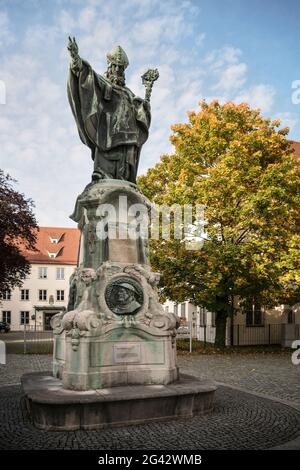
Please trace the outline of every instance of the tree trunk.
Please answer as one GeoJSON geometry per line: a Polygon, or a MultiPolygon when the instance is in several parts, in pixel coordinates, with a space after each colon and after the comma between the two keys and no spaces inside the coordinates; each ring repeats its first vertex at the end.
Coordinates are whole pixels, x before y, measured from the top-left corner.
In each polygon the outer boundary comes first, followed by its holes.
{"type": "Polygon", "coordinates": [[[218,311],[216,315],[216,326],[215,345],[216,347],[223,348],[226,346],[226,328],[228,312],[224,311],[218,311]]]}

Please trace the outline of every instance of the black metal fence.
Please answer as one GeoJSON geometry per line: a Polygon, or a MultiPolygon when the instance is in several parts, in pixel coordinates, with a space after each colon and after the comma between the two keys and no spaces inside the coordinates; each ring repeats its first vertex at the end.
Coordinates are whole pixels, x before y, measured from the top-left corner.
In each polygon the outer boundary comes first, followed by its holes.
{"type": "Polygon", "coordinates": [[[231,344],[235,346],[258,345],[276,345],[281,344],[282,338],[282,324],[268,324],[264,325],[255,326],[239,325],[233,325],[231,328],[231,344]]]}
{"type": "MultiPolygon", "coordinates": [[[[242,324],[237,324],[227,328],[226,337],[226,345],[238,346],[259,345],[278,345],[283,343],[285,324],[268,324],[257,326],[249,326],[242,324]]],[[[197,327],[197,339],[204,342],[213,344],[215,340],[215,326],[207,325],[197,327]]],[[[294,339],[300,339],[300,324],[294,324],[294,339]]]]}
{"type": "Polygon", "coordinates": [[[43,354],[52,353],[53,349],[53,330],[44,330],[42,326],[38,325],[25,325],[24,328],[23,341],[21,340],[23,344],[23,354],[43,354]]]}
{"type": "MultiPolygon", "coordinates": [[[[260,326],[250,326],[238,324],[227,328],[226,337],[226,345],[231,346],[270,345],[278,345],[282,344],[285,337],[285,332],[286,324],[267,324],[260,326]]],[[[26,325],[23,332],[17,339],[9,340],[8,345],[9,352],[15,352],[27,354],[51,354],[53,350],[53,330],[44,330],[42,326],[26,325]]],[[[193,338],[208,344],[213,344],[215,340],[215,326],[209,325],[202,325],[192,330],[193,332],[193,338]]],[[[289,339],[300,339],[300,324],[293,324],[293,338],[289,339]]],[[[182,335],[184,337],[189,337],[189,330],[187,336],[182,335]]],[[[179,334],[178,339],[182,336],[179,334]]]]}
{"type": "Polygon", "coordinates": [[[197,327],[197,339],[204,342],[204,344],[209,343],[213,344],[215,340],[215,326],[209,325],[202,325],[197,327]]]}

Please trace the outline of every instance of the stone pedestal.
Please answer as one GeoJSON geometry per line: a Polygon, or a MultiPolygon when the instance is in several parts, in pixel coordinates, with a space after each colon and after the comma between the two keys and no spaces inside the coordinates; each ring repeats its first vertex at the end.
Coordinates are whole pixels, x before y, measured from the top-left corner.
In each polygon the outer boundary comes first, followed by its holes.
{"type": "Polygon", "coordinates": [[[148,422],[191,417],[212,412],[214,395],[216,388],[211,382],[184,375],[177,382],[167,385],[140,385],[124,386],[81,392],[63,389],[61,380],[53,378],[50,373],[35,372],[22,376],[22,384],[25,395],[27,408],[36,427],[43,430],[56,431],[67,430],[71,431],[81,429],[89,430],[106,428],[112,426],[130,425],[148,422]]]}
{"type": "Polygon", "coordinates": [[[55,338],[54,376],[61,379],[65,388],[76,390],[86,390],[132,384],[167,384],[176,380],[178,376],[174,340],[164,331],[158,332],[152,327],[145,325],[125,325],[121,323],[103,327],[100,335],[95,331],[86,330],[86,334],[75,340],[71,336],[64,333],[55,338]]]}
{"type": "Polygon", "coordinates": [[[157,289],[159,274],[151,271],[148,260],[148,214],[151,207],[149,201],[142,195],[137,186],[126,181],[114,180],[102,180],[87,186],[78,198],[71,218],[77,222],[81,231],[81,237],[78,267],[70,282],[70,299],[67,313],[57,315],[51,320],[54,333],[54,362],[53,369],[54,377],[61,379],[65,389],[86,390],[134,384],[169,384],[178,379],[175,337],[179,319],[172,313],[166,313],[159,303],[157,289]]]}
{"type": "Polygon", "coordinates": [[[46,373],[24,374],[22,383],[28,410],[36,427],[47,430],[101,429],[109,426],[124,425],[175,418],[186,418],[212,411],[215,387],[212,383],[187,376],[179,377],[176,361],[176,329],[179,325],[178,317],[172,313],[165,312],[159,302],[157,291],[159,275],[151,271],[148,260],[147,215],[151,206],[135,185],[127,182],[114,180],[105,180],[89,185],[77,200],[74,213],[71,217],[78,222],[81,233],[81,238],[78,267],[70,281],[70,293],[68,311],[52,318],[54,338],[53,375],[46,373]]]}

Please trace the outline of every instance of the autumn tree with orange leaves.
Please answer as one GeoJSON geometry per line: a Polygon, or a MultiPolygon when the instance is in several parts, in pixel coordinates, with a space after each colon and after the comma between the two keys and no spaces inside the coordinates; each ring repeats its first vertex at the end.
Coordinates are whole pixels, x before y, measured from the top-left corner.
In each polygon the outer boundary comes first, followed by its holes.
{"type": "Polygon", "coordinates": [[[287,138],[288,128],[280,129],[280,122],[265,119],[258,110],[253,110],[247,104],[221,103],[214,101],[209,104],[204,101],[200,103],[200,112],[188,112],[188,123],[172,125],[173,134],[170,139],[174,147],[174,153],[162,156],[159,162],[143,176],[139,177],[139,186],[152,202],[159,204],[203,204],[206,236],[202,248],[189,251],[181,240],[151,241],[151,260],[153,267],[162,274],[161,283],[162,295],[178,302],[188,300],[198,306],[203,306],[216,314],[216,346],[225,346],[226,318],[234,313],[233,298],[242,300],[258,299],[260,303],[268,307],[283,303],[292,303],[299,301],[300,263],[299,251],[300,233],[300,183],[299,162],[295,158],[290,142],[287,138]]]}

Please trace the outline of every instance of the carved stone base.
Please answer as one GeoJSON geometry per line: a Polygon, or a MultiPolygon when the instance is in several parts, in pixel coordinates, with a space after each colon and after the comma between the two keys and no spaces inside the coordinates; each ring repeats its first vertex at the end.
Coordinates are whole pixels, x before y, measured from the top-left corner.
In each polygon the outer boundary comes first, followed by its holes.
{"type": "Polygon", "coordinates": [[[71,336],[55,337],[54,365],[53,369],[55,377],[61,379],[64,387],[73,390],[85,390],[135,384],[167,384],[178,379],[178,370],[176,364],[176,356],[175,345],[169,335],[163,336],[163,332],[160,332],[161,336],[153,336],[146,326],[130,327],[119,326],[110,329],[99,337],[83,336],[74,352],[71,336]]]}
{"type": "Polygon", "coordinates": [[[176,350],[175,335],[177,320],[174,314],[165,312],[159,303],[155,287],[157,275],[146,268],[133,264],[105,262],[96,272],[91,269],[78,269],[78,277],[86,279],[85,293],[89,294],[92,302],[81,301],[78,307],[64,314],[58,314],[52,321],[54,336],[53,376],[62,380],[64,388],[75,390],[85,390],[133,384],[168,384],[178,379],[178,373],[176,362],[176,350]],[[111,287],[129,284],[140,290],[138,313],[122,315],[117,315],[109,308],[110,298],[107,298],[111,287]]]}
{"type": "Polygon", "coordinates": [[[40,429],[53,431],[87,429],[86,430],[107,428],[111,426],[130,425],[153,421],[160,421],[179,418],[190,418],[197,415],[202,415],[213,410],[214,398],[216,387],[212,382],[185,375],[181,376],[180,380],[169,385],[144,385],[118,387],[82,392],[66,390],[62,387],[62,382],[52,377],[50,372],[39,372],[22,375],[22,385],[25,396],[28,411],[35,426],[40,429]]]}
{"type": "Polygon", "coordinates": [[[67,313],[53,316],[51,323],[54,334],[54,347],[53,376],[62,380],[64,388],[72,390],[90,390],[116,386],[139,384],[168,384],[178,379],[178,370],[176,364],[176,329],[179,325],[179,318],[171,312],[165,312],[159,301],[157,288],[160,274],[152,272],[148,260],[148,232],[142,222],[150,210],[150,204],[135,185],[125,181],[105,180],[87,186],[83,192],[77,199],[72,219],[78,223],[81,231],[81,239],[78,266],[70,280],[70,293],[67,313]]]}

